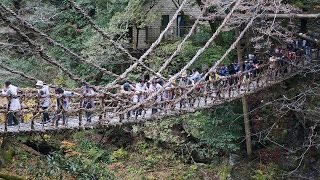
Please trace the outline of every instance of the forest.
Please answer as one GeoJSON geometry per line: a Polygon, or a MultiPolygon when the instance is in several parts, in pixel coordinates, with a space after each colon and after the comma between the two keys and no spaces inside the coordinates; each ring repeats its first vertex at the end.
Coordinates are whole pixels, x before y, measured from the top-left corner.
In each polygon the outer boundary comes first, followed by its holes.
{"type": "MultiPolygon", "coordinates": [[[[107,93],[114,93],[115,88],[124,87],[126,83],[133,84],[142,79],[152,81],[153,75],[168,80],[178,80],[184,72],[191,74],[191,70],[197,70],[211,78],[209,71],[219,69],[215,78],[224,76],[221,70],[225,66],[240,64],[238,71],[259,72],[246,69],[251,60],[251,53],[260,64],[268,63],[278,53],[275,49],[288,49],[301,43],[301,55],[308,63],[296,64],[297,72],[293,76],[278,83],[247,95],[220,103],[215,106],[192,112],[144,122],[123,124],[88,130],[60,131],[49,133],[12,134],[0,133],[0,179],[173,179],[221,179],[262,180],[285,179],[320,179],[320,129],[319,125],[320,93],[320,80],[319,75],[320,65],[320,0],[59,0],[0,0],[0,79],[1,87],[7,80],[25,91],[34,89],[36,81],[40,80],[50,85],[67,89],[76,89],[85,84],[100,88],[110,88],[107,93]]],[[[3,111],[8,101],[0,95],[0,132],[7,119],[3,111]]],[[[23,117],[27,124],[34,121],[33,114],[28,113],[23,117]]],[[[28,106],[36,106],[35,101],[25,101],[28,106]]]]}

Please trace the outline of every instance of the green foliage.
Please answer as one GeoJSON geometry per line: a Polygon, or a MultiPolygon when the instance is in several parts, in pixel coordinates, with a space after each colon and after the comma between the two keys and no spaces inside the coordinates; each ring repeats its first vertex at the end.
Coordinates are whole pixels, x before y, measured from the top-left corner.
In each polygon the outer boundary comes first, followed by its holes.
{"type": "Polygon", "coordinates": [[[184,141],[185,140],[178,135],[173,129],[173,127],[174,125],[179,123],[180,120],[175,118],[173,118],[171,119],[159,122],[146,122],[144,127],[141,128],[145,136],[146,137],[152,139],[155,143],[159,143],[164,142],[175,146],[176,145],[182,144],[184,141]]]}
{"type": "MultiPolygon", "coordinates": [[[[198,32],[192,35],[190,39],[186,41],[181,51],[173,60],[170,65],[170,69],[167,73],[177,72],[189,62],[193,58],[196,53],[207,41],[212,35],[210,27],[204,26],[200,26],[198,32]]],[[[195,62],[190,68],[199,68],[199,69],[211,67],[216,61],[220,59],[233,40],[234,38],[233,32],[223,32],[219,39],[215,43],[210,45],[204,52],[195,62]]],[[[168,57],[170,57],[176,49],[181,40],[177,39],[170,42],[165,42],[158,46],[149,59],[149,63],[152,64],[153,68],[156,69],[160,67],[168,57]]],[[[223,62],[228,63],[233,60],[234,53],[231,53],[223,62]]]]}
{"type": "Polygon", "coordinates": [[[50,171],[48,173],[49,176],[62,176],[63,171],[66,171],[71,174],[75,176],[79,179],[100,179],[105,178],[110,179],[113,177],[103,164],[95,162],[94,160],[90,159],[84,159],[78,156],[74,156],[67,158],[60,153],[53,153],[52,155],[48,156],[48,163],[50,171]]]}
{"type": "Polygon", "coordinates": [[[267,166],[263,166],[259,169],[254,171],[255,173],[252,177],[253,180],[272,180],[276,178],[277,173],[277,169],[275,165],[271,164],[267,166]]]}
{"type": "Polygon", "coordinates": [[[184,180],[191,179],[198,179],[198,173],[197,175],[198,171],[198,167],[195,165],[191,165],[185,172],[182,177],[181,179],[186,179],[184,180]]]}
{"type": "Polygon", "coordinates": [[[105,179],[103,178],[112,179],[113,176],[106,167],[109,162],[109,153],[98,144],[95,143],[86,137],[90,135],[86,132],[80,132],[73,134],[72,138],[74,142],[67,141],[63,141],[61,150],[53,153],[47,157],[49,167],[48,176],[62,176],[64,172],[67,172],[79,179],[105,179]]]}
{"type": "Polygon", "coordinates": [[[140,150],[144,150],[148,148],[150,146],[146,143],[140,142],[142,143],[138,143],[137,146],[137,148],[140,150]]]}
{"type": "Polygon", "coordinates": [[[110,161],[112,162],[116,162],[117,161],[122,160],[128,157],[128,152],[126,151],[122,148],[119,149],[113,152],[112,153],[110,157],[110,161]]]}
{"type": "Polygon", "coordinates": [[[232,169],[233,168],[228,165],[222,164],[223,165],[219,168],[218,172],[219,170],[218,176],[219,174],[219,179],[222,180],[227,180],[230,175],[230,173],[232,169]]]}
{"type": "Polygon", "coordinates": [[[310,11],[311,10],[317,6],[319,6],[320,4],[320,2],[317,0],[291,0],[293,1],[287,0],[288,1],[294,5],[299,8],[303,8],[310,11]]]}
{"type": "Polygon", "coordinates": [[[0,151],[0,167],[2,167],[6,165],[7,163],[11,163],[13,158],[14,152],[12,149],[5,150],[1,148],[0,151]]]}
{"type": "Polygon", "coordinates": [[[17,135],[16,140],[22,143],[25,143],[31,139],[27,136],[18,136],[17,135]]]}
{"type": "MultiPolygon", "coordinates": [[[[116,65],[111,65],[114,64],[121,64],[121,62],[125,63],[128,59],[128,57],[126,56],[120,51],[115,48],[109,43],[103,39],[100,35],[94,35],[84,43],[85,48],[81,51],[81,54],[85,57],[87,57],[87,61],[88,60],[92,62],[110,70],[113,70],[112,67],[116,65]]],[[[119,68],[114,70],[119,70],[114,72],[120,74],[119,68]]]]}
{"type": "MultiPolygon", "coordinates": [[[[109,30],[114,33],[116,34],[120,34],[120,35],[128,31],[128,26],[132,26],[132,25],[139,28],[142,28],[154,21],[154,20],[157,16],[157,12],[149,13],[148,14],[149,9],[146,8],[150,7],[154,7],[158,2],[153,0],[121,0],[123,5],[124,3],[128,4],[123,8],[121,12],[120,11],[116,13],[112,17],[110,21],[110,26],[109,30]]],[[[117,3],[120,0],[116,0],[117,3]]]]}
{"type": "MultiPolygon", "coordinates": [[[[114,48],[92,29],[84,19],[72,8],[68,5],[68,1],[64,0],[60,1],[43,1],[39,0],[32,2],[24,0],[20,2],[21,8],[30,9],[25,16],[43,31],[47,33],[54,39],[81,56],[88,60],[117,73],[121,73],[121,68],[113,63],[122,62],[127,62],[128,57],[114,48]],[[44,14],[49,20],[44,22],[41,18],[44,14]]],[[[160,16],[151,8],[158,7],[158,1],[150,0],[77,0],[76,3],[80,5],[99,25],[104,30],[121,43],[126,44],[128,28],[131,26],[142,28],[148,25],[160,16]]],[[[19,54],[10,55],[8,63],[15,68],[50,83],[64,86],[73,87],[77,85],[66,76],[58,68],[46,63],[37,56],[27,56],[19,54]]],[[[73,73],[83,78],[87,77],[91,83],[99,84],[104,84],[110,82],[111,78],[107,76],[99,76],[96,70],[85,64],[79,63],[60,49],[49,45],[44,47],[48,50],[50,56],[54,57],[56,60],[73,73]]],[[[185,44],[182,52],[177,56],[168,73],[175,72],[183,66],[194,56],[196,52],[211,36],[211,31],[209,27],[201,25],[200,30],[190,38],[190,40],[185,44]]],[[[220,40],[215,45],[211,45],[200,57],[192,67],[202,68],[210,65],[222,56],[226,46],[229,42],[229,38],[219,38],[220,40]]],[[[168,56],[175,50],[179,40],[175,40],[172,42],[164,42],[150,58],[150,63],[155,67],[159,67],[168,56]]],[[[31,84],[24,81],[17,81],[13,78],[16,83],[22,86],[26,86],[31,84]]],[[[45,44],[44,40],[39,38],[35,38],[36,42],[45,44]]],[[[223,33],[222,37],[232,37],[227,33],[223,33]]],[[[232,59],[228,56],[227,60],[232,59]]]]}
{"type": "Polygon", "coordinates": [[[203,126],[203,131],[200,136],[202,141],[212,147],[213,149],[220,150],[235,152],[235,151],[239,150],[239,146],[237,142],[235,141],[240,138],[242,129],[239,123],[234,122],[238,117],[233,113],[232,108],[231,106],[224,106],[226,107],[221,106],[223,107],[218,107],[210,116],[209,115],[210,119],[206,119],[206,121],[203,126]]]}
{"type": "Polygon", "coordinates": [[[242,129],[241,122],[237,121],[238,116],[234,112],[233,106],[230,105],[226,106],[222,106],[217,108],[210,113],[197,113],[189,117],[184,120],[184,127],[188,133],[195,137],[195,138],[199,139],[199,143],[188,143],[189,148],[198,152],[200,156],[205,157],[213,157],[218,154],[225,154],[231,152],[237,152],[240,148],[238,141],[242,134],[242,129]]]}
{"type": "Polygon", "coordinates": [[[150,155],[146,157],[142,162],[143,163],[145,168],[148,169],[154,168],[155,165],[161,160],[162,156],[160,155],[156,156],[150,155]]]}

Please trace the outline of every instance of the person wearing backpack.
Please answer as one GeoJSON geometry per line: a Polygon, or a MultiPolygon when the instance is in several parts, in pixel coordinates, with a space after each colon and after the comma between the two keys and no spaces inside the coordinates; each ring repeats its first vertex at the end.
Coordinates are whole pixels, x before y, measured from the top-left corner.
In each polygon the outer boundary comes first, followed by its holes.
{"type": "Polygon", "coordinates": [[[93,88],[87,85],[84,85],[83,88],[82,94],[84,98],[83,99],[82,104],[82,108],[84,108],[86,109],[85,114],[87,121],[88,122],[90,123],[92,118],[92,114],[94,114],[90,111],[93,107],[94,109],[94,97],[96,94],[96,93],[93,89],[93,88]]]}
{"type": "Polygon", "coordinates": [[[70,105],[70,97],[71,97],[77,94],[76,93],[69,91],[64,90],[61,88],[57,88],[56,90],[55,88],[56,100],[56,111],[54,121],[52,121],[52,126],[58,126],[58,121],[59,121],[61,116],[62,116],[63,124],[63,126],[66,126],[68,123],[67,114],[66,116],[68,109],[69,111],[70,105]]]}

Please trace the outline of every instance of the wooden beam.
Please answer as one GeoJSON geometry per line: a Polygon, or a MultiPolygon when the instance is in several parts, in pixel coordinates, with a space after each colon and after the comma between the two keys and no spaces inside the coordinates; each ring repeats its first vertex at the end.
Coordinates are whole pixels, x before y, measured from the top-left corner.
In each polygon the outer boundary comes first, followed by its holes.
{"type": "MultiPolygon", "coordinates": [[[[273,18],[280,19],[316,19],[320,18],[320,13],[316,14],[299,14],[294,13],[290,14],[263,14],[256,18],[273,19],[273,18]]],[[[220,15],[212,16],[208,15],[210,16],[200,18],[200,20],[204,21],[213,20],[223,20],[225,17],[225,15],[220,15]]]]}

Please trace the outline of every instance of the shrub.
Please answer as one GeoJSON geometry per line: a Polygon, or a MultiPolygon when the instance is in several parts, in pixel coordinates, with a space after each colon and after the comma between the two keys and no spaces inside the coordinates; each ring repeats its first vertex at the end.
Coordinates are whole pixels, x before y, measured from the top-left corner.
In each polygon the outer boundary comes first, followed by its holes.
{"type": "Polygon", "coordinates": [[[111,154],[110,159],[111,162],[115,162],[119,160],[122,160],[128,157],[128,152],[126,151],[122,148],[119,149],[115,151],[111,154]]]}

